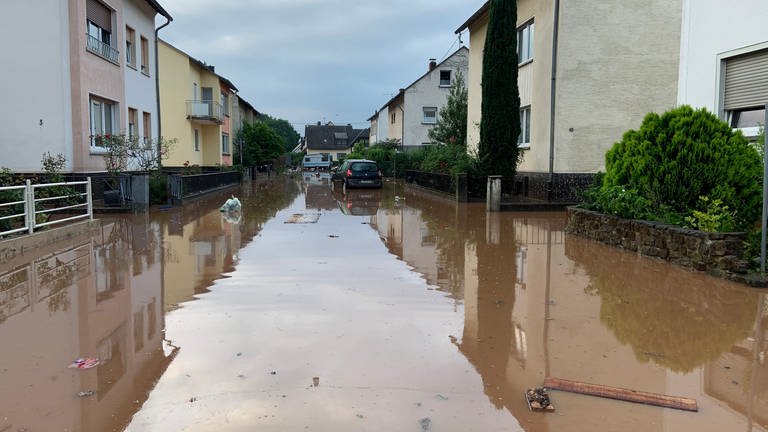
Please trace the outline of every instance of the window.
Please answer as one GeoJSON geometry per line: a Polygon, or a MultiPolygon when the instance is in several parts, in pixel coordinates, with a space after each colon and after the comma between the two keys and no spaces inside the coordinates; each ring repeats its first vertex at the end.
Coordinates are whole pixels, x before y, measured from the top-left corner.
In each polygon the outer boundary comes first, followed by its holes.
{"type": "Polygon", "coordinates": [[[392,112],[390,116],[391,118],[391,124],[395,124],[396,122],[396,112],[392,112]]]}
{"type": "Polygon", "coordinates": [[[435,107],[423,107],[423,115],[422,124],[437,124],[437,113],[438,109],[435,107]]]}
{"type": "Polygon", "coordinates": [[[144,144],[150,143],[152,138],[151,129],[151,114],[148,112],[143,112],[143,138],[144,144]]]}
{"type": "Polygon", "coordinates": [[[518,29],[518,53],[517,51],[519,65],[528,62],[533,59],[534,24],[533,21],[529,21],[518,29]]]}
{"type": "Polygon", "coordinates": [[[136,68],[136,62],[135,39],[135,33],[133,29],[127,26],[126,27],[126,62],[130,67],[136,68]]]}
{"type": "Polygon", "coordinates": [[[530,147],[530,123],[531,107],[527,106],[520,109],[520,123],[521,129],[520,134],[518,138],[518,147],[530,147]]]}
{"type": "Polygon", "coordinates": [[[118,131],[118,127],[116,121],[118,111],[116,103],[92,96],[90,100],[90,123],[91,147],[99,147],[99,143],[97,137],[103,135],[113,135],[118,131]]]}
{"type": "Polygon", "coordinates": [[[128,135],[129,139],[135,138],[137,134],[137,110],[133,108],[128,108],[128,135]]]}
{"type": "Polygon", "coordinates": [[[438,84],[442,87],[449,87],[451,84],[451,70],[441,70],[440,73],[440,84],[438,84]]]}
{"type": "Polygon", "coordinates": [[[344,153],[337,153],[337,160],[343,161],[346,157],[346,154],[344,153]]]}
{"type": "Polygon", "coordinates": [[[194,129],[194,150],[196,151],[200,151],[200,144],[199,131],[198,129],[194,129]]]}
{"type": "Polygon", "coordinates": [[[230,154],[230,142],[229,138],[230,138],[228,134],[222,134],[222,154],[230,154]]]}
{"type": "Polygon", "coordinates": [[[141,72],[149,76],[149,46],[148,41],[145,37],[141,36],[140,38],[141,44],[141,72]]]}
{"type": "Polygon", "coordinates": [[[97,0],[87,0],[86,7],[87,23],[87,40],[86,49],[91,52],[108,60],[114,63],[118,63],[118,50],[112,47],[112,11],[103,4],[97,0]]]}
{"type": "Polygon", "coordinates": [[[723,82],[722,105],[726,119],[732,127],[740,129],[745,136],[754,138],[759,132],[759,128],[765,121],[765,104],[768,99],[768,49],[763,49],[727,58],[722,61],[724,78],[723,82]]]}
{"type": "Polygon", "coordinates": [[[348,143],[348,136],[346,132],[335,132],[334,135],[334,142],[336,147],[347,147],[348,143]]]}
{"type": "Polygon", "coordinates": [[[227,116],[229,116],[229,97],[227,93],[223,91],[221,93],[221,101],[223,109],[223,114],[227,116]]]}

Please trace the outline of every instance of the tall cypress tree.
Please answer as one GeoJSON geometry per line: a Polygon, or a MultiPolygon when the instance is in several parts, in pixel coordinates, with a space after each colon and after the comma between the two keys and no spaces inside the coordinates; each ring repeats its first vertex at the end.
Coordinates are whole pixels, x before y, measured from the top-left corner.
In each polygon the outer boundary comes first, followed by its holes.
{"type": "Polygon", "coordinates": [[[521,130],[520,123],[520,104],[518,82],[517,34],[516,28],[517,14],[516,0],[490,0],[489,19],[484,49],[482,80],[482,95],[479,155],[481,169],[488,175],[514,176],[521,156],[517,142],[521,130]]]}

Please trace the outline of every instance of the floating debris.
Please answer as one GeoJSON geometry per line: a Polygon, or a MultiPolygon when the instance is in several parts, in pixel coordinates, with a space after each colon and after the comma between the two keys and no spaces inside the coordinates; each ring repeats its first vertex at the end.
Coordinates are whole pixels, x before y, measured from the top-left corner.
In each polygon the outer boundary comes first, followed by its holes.
{"type": "Polygon", "coordinates": [[[525,397],[530,411],[554,411],[555,409],[551,402],[546,388],[540,387],[529,389],[525,392],[525,397]]]}
{"type": "Polygon", "coordinates": [[[426,417],[419,420],[419,424],[421,428],[422,432],[426,432],[430,430],[431,424],[431,419],[427,417],[426,417]]]}
{"type": "Polygon", "coordinates": [[[88,390],[86,391],[82,391],[78,392],[77,396],[82,398],[83,397],[89,397],[94,395],[96,393],[92,390],[88,390]]]}
{"type": "Polygon", "coordinates": [[[320,217],[320,213],[309,213],[305,214],[301,213],[295,213],[287,219],[284,223],[295,224],[304,224],[317,223],[320,217]]]}
{"type": "Polygon", "coordinates": [[[319,382],[320,378],[318,377],[313,377],[313,385],[314,387],[318,387],[319,386],[319,382]]]}
{"type": "Polygon", "coordinates": [[[334,234],[332,234],[327,237],[331,238],[339,238],[339,236],[334,234]]]}
{"type": "Polygon", "coordinates": [[[68,367],[69,368],[85,369],[89,369],[96,366],[100,363],[98,358],[84,357],[86,358],[79,358],[73,361],[68,367]]]}

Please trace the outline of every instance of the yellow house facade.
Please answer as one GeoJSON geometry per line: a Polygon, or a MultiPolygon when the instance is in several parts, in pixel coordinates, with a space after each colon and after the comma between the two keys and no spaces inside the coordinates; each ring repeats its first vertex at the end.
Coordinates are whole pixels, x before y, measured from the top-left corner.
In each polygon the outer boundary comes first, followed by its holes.
{"type": "Polygon", "coordinates": [[[222,141],[227,134],[224,126],[229,125],[228,118],[232,111],[231,106],[233,99],[230,92],[222,89],[236,90],[230,82],[216,74],[213,67],[191,57],[182,51],[160,39],[158,45],[160,76],[160,91],[162,131],[164,138],[176,140],[164,165],[174,167],[198,165],[202,166],[231,165],[230,148],[222,141]]]}

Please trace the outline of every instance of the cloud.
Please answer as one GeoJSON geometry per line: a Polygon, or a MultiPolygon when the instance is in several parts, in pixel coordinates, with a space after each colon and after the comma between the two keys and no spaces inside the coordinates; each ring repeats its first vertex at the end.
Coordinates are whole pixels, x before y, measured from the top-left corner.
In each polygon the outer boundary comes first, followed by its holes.
{"type": "Polygon", "coordinates": [[[484,0],[445,0],[437,3],[432,0],[391,0],[386,2],[366,0],[160,0],[174,18],[174,22],[161,31],[161,37],[194,57],[216,66],[217,72],[234,82],[243,97],[261,111],[298,123],[308,123],[337,116],[342,123],[364,121],[399,88],[407,86],[425,72],[429,57],[440,58],[459,46],[453,31],[483,4],[484,0]]]}

